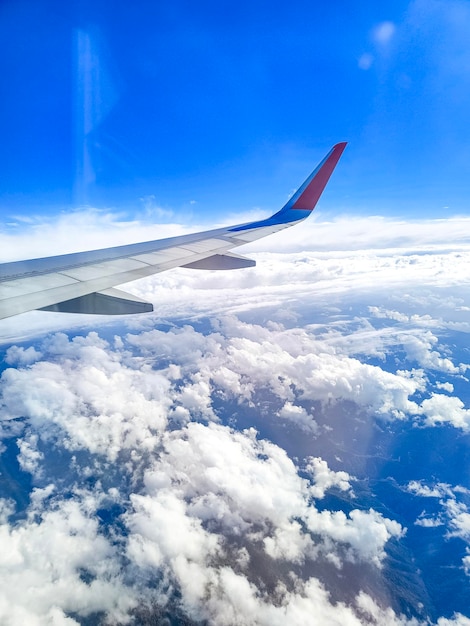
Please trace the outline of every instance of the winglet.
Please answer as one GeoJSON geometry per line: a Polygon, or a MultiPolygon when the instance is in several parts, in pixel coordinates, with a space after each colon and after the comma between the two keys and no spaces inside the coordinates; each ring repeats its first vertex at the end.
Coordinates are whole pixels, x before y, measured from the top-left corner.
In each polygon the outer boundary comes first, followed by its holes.
{"type": "MultiPolygon", "coordinates": [[[[342,142],[335,145],[317,167],[304,182],[286,204],[278,213],[278,215],[293,211],[306,211],[311,212],[315,207],[328,181],[340,158],[348,142],[342,142]]],[[[300,215],[296,218],[292,215],[296,219],[301,219],[300,215]]]]}
{"type": "Polygon", "coordinates": [[[291,225],[308,217],[315,207],[348,142],[342,142],[335,145],[280,211],[268,218],[257,222],[252,222],[240,225],[230,228],[230,231],[234,232],[282,224],[291,225]]]}

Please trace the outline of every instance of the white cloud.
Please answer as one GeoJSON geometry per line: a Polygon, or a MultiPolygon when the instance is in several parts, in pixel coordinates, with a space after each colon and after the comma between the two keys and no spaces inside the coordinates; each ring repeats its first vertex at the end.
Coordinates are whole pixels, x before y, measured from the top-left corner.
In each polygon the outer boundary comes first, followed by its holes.
{"type": "Polygon", "coordinates": [[[23,471],[39,475],[40,471],[39,466],[40,462],[44,457],[43,453],[37,449],[38,439],[38,435],[29,433],[27,436],[17,439],[17,444],[20,452],[17,458],[20,466],[23,471]]]}
{"type": "Polygon", "coordinates": [[[438,483],[431,486],[424,484],[423,481],[410,481],[407,486],[407,490],[416,495],[423,497],[438,498],[442,498],[448,496],[453,496],[453,490],[450,485],[443,483],[438,483]]]}
{"type": "Polygon", "coordinates": [[[446,382],[440,383],[442,382],[437,382],[436,384],[436,388],[441,389],[448,392],[449,393],[453,393],[454,391],[454,386],[452,383],[446,382]]]}
{"type": "Polygon", "coordinates": [[[394,23],[390,21],[383,21],[374,28],[372,36],[374,41],[378,44],[382,46],[388,45],[391,41],[396,31],[396,27],[394,23]]]}
{"type": "Polygon", "coordinates": [[[424,626],[424,623],[414,618],[408,620],[403,616],[397,616],[390,608],[384,609],[378,606],[371,597],[361,591],[357,599],[357,604],[361,617],[364,617],[365,623],[369,623],[370,622],[387,626],[398,626],[407,624],[409,626],[424,626]]]}
{"type": "MultiPolygon", "coordinates": [[[[437,252],[441,250],[449,251],[449,247],[467,246],[469,242],[468,227],[470,218],[463,216],[457,216],[444,219],[396,219],[380,216],[341,215],[329,220],[320,212],[315,214],[300,227],[294,227],[244,246],[244,250],[291,253],[304,251],[315,252],[328,252],[330,256],[332,251],[366,251],[366,258],[372,251],[385,250],[397,253],[404,250],[418,252],[437,252]]],[[[401,260],[406,264],[417,260],[405,258],[401,260]]],[[[367,264],[367,258],[359,259],[367,264]]]]}
{"type": "Polygon", "coordinates": [[[466,505],[458,502],[454,499],[449,499],[446,503],[447,513],[450,519],[450,526],[451,528],[450,535],[459,537],[470,543],[470,514],[466,505]]]}
{"type": "Polygon", "coordinates": [[[416,526],[420,526],[426,528],[435,528],[441,526],[443,526],[445,522],[439,517],[435,518],[426,517],[423,515],[418,517],[415,523],[416,526]]]}
{"type": "MultiPolygon", "coordinates": [[[[333,622],[343,616],[353,624],[359,623],[354,606],[331,602],[327,590],[314,578],[299,579],[295,586],[279,572],[278,605],[251,575],[252,553],[272,564],[287,563],[300,567],[319,559],[340,569],[345,558],[352,563],[366,562],[381,567],[388,539],[402,535],[401,526],[375,512],[354,510],[349,514],[316,510],[310,497],[320,498],[333,486],[348,494],[352,478],[345,472],[333,472],[321,458],[308,459],[305,479],[283,449],[265,440],[258,440],[254,429],[238,432],[212,421],[218,419],[213,410],[214,394],[219,391],[249,406],[258,388],[267,386],[294,414],[309,418],[288,396],[292,381],[301,389],[318,363],[309,360],[316,341],[300,328],[288,331],[277,323],[264,328],[232,318],[218,322],[219,328],[205,336],[189,326],[164,332],[156,329],[120,338],[111,345],[94,332],[71,339],[61,333],[46,338],[39,347],[43,359],[3,371],[1,416],[5,420],[27,420],[28,428],[19,440],[21,466],[39,481],[49,460],[39,447],[91,454],[81,468],[79,459],[72,455],[68,469],[84,476],[106,477],[106,462],[117,464],[122,475],[143,476],[144,489],[129,492],[130,503],[123,518],[129,533],[124,543],[126,556],[146,579],[157,569],[181,591],[183,604],[189,615],[228,624],[238,611],[249,624],[254,614],[260,624],[282,623],[287,613],[307,622],[315,600],[324,603],[318,609],[333,622]],[[186,419],[177,420],[168,431],[168,421],[178,409],[186,411],[186,419]],[[208,425],[187,421],[197,416],[210,420],[208,425]],[[273,365],[285,379],[272,380],[273,365]]],[[[103,496],[78,491],[73,501],[62,500],[54,484],[33,491],[28,519],[19,526],[4,529],[12,546],[4,566],[5,577],[20,563],[18,571],[29,572],[21,557],[30,537],[49,529],[52,544],[65,555],[51,576],[68,583],[68,593],[54,591],[55,609],[47,593],[28,602],[12,597],[3,614],[41,620],[68,619],[67,614],[104,610],[111,616],[125,613],[144,590],[122,589],[116,577],[122,568],[121,555],[101,535],[94,515],[103,496]],[[84,565],[82,560],[65,558],[81,538],[86,531],[94,556],[87,568],[96,579],[84,589],[75,581],[84,565]],[[105,562],[101,571],[94,563],[105,562]],[[10,538],[17,537],[17,550],[10,538]]],[[[37,586],[49,590],[47,575],[40,579],[41,556],[31,577],[37,586]]],[[[335,356],[327,344],[319,344],[320,354],[335,356]]],[[[158,603],[168,601],[163,591],[155,596],[158,603]]],[[[54,550],[49,558],[58,558],[54,550]]]]}
{"type": "Polygon", "coordinates": [[[459,613],[454,614],[453,618],[449,619],[443,617],[439,618],[437,622],[437,626],[470,626],[470,618],[466,617],[459,613]]]}
{"type": "Polygon", "coordinates": [[[61,354],[61,364],[51,361],[37,362],[25,369],[8,369],[3,372],[0,382],[2,393],[0,412],[1,419],[8,420],[27,417],[32,425],[38,429],[42,437],[58,436],[62,431],[65,447],[70,450],[85,449],[91,452],[104,455],[110,460],[115,460],[122,449],[139,448],[140,453],[153,448],[159,440],[159,431],[165,428],[167,422],[166,411],[171,402],[167,395],[169,381],[140,362],[135,363],[128,354],[108,350],[108,344],[95,333],[91,333],[86,337],[76,337],[71,340],[61,333],[45,341],[44,345],[52,357],[61,354]]]}
{"type": "Polygon", "coordinates": [[[307,461],[306,470],[312,475],[314,482],[310,489],[311,494],[316,498],[323,498],[327,490],[334,486],[338,487],[342,491],[351,491],[351,486],[350,482],[351,478],[348,473],[343,471],[335,472],[330,469],[325,461],[318,457],[310,457],[307,461]]]}
{"type": "MultiPolygon", "coordinates": [[[[313,532],[330,538],[338,542],[350,545],[360,558],[373,563],[379,568],[385,556],[384,546],[391,537],[401,537],[405,531],[397,521],[387,519],[372,509],[368,511],[352,510],[349,516],[345,515],[342,511],[333,512],[329,511],[318,511],[310,507],[307,516],[307,526],[313,532]]],[[[349,557],[354,561],[355,555],[350,553],[349,557]]]]}
{"type": "Polygon", "coordinates": [[[470,430],[470,410],[465,408],[463,403],[458,397],[441,394],[432,393],[430,398],[423,400],[417,412],[424,415],[426,423],[431,426],[446,423],[450,424],[455,427],[466,431],[470,430]]]}
{"type": "Polygon", "coordinates": [[[310,432],[315,435],[318,431],[318,425],[315,421],[312,415],[311,415],[302,407],[295,405],[290,402],[286,402],[278,414],[280,418],[291,421],[307,432],[310,432]]]}
{"type": "Polygon", "coordinates": [[[466,551],[467,555],[462,560],[465,572],[469,577],[470,575],[470,550],[468,547],[466,551]]]}
{"type": "Polygon", "coordinates": [[[422,367],[427,369],[443,371],[452,374],[456,374],[465,369],[464,367],[456,367],[448,357],[443,358],[440,353],[432,348],[438,343],[438,339],[429,331],[421,333],[419,336],[408,334],[403,336],[403,346],[409,359],[417,362],[422,367]]]}
{"type": "MultiPolygon", "coordinates": [[[[134,510],[127,513],[126,524],[131,531],[127,556],[140,567],[161,567],[177,580],[190,613],[201,619],[215,620],[221,624],[232,624],[235,614],[239,623],[283,623],[286,614],[299,615],[299,623],[310,623],[313,607],[332,623],[344,616],[353,624],[359,623],[353,609],[341,605],[329,606],[328,595],[316,580],[298,581],[296,592],[290,592],[280,582],[276,594],[284,610],[275,607],[266,593],[250,578],[246,553],[239,553],[241,540],[251,553],[256,545],[263,547],[267,558],[300,564],[321,554],[328,560],[337,549],[336,540],[344,547],[348,559],[365,559],[380,567],[387,539],[402,533],[400,525],[372,511],[352,511],[349,517],[341,513],[319,512],[308,503],[310,491],[307,482],[299,477],[295,467],[283,450],[266,441],[257,440],[253,431],[235,432],[219,425],[190,423],[182,433],[166,433],[164,452],[145,473],[146,493],[132,498],[134,510]],[[303,532],[299,520],[304,522],[317,539],[303,532]],[[242,564],[241,571],[234,570],[234,563],[242,564]],[[313,604],[314,598],[322,604],[313,604]]],[[[315,476],[319,476],[320,493],[334,484],[348,490],[347,474],[330,472],[320,459],[313,459],[315,476]]],[[[340,565],[343,552],[337,557],[340,565]]]]}
{"type": "MultiPolygon", "coordinates": [[[[380,217],[343,216],[328,222],[319,214],[302,224],[302,228],[292,228],[241,248],[248,255],[257,253],[258,267],[242,271],[224,272],[208,272],[185,270],[174,270],[129,285],[126,289],[154,302],[157,315],[170,317],[208,313],[247,311],[278,304],[279,316],[290,316],[285,304],[293,298],[298,301],[314,295],[317,301],[324,302],[341,294],[371,290],[371,280],[376,294],[406,289],[442,286],[453,287],[469,281],[468,218],[458,217],[441,220],[396,220],[380,217]],[[274,250],[295,253],[291,256],[259,253],[274,250]]],[[[117,215],[92,212],[64,215],[54,224],[32,226],[30,231],[21,231],[15,235],[3,233],[2,247],[4,259],[17,258],[20,250],[30,250],[30,257],[50,254],[50,241],[57,242],[56,253],[72,251],[73,241],[68,234],[80,229],[82,248],[92,248],[182,233],[182,228],[121,221],[117,215]]],[[[6,342],[10,337],[19,340],[50,330],[88,325],[94,327],[107,322],[100,316],[69,316],[34,312],[2,321],[0,335],[6,342]]],[[[469,325],[463,316],[461,323],[469,325]]]]}
{"type": "MultiPolygon", "coordinates": [[[[415,523],[415,524],[424,528],[433,528],[445,525],[447,529],[447,538],[452,537],[458,537],[470,545],[470,514],[466,503],[461,500],[469,495],[470,491],[466,488],[460,485],[454,486],[444,483],[427,484],[423,481],[411,481],[407,486],[407,490],[416,495],[425,498],[434,498],[439,499],[440,511],[436,514],[429,516],[424,510],[415,523]]],[[[465,555],[461,561],[466,572],[468,571],[469,561],[469,557],[465,555]]],[[[468,554],[470,548],[467,547],[466,553],[468,554]]]]}
{"type": "Polygon", "coordinates": [[[0,498],[0,525],[6,524],[10,516],[14,513],[15,509],[15,502],[11,499],[4,498],[0,498]]]}
{"type": "Polygon", "coordinates": [[[6,350],[5,361],[8,365],[29,365],[39,360],[42,356],[42,354],[36,350],[32,345],[27,348],[16,346],[12,346],[6,350]]]}
{"type": "Polygon", "coordinates": [[[82,618],[100,611],[105,612],[110,620],[127,622],[127,613],[136,603],[131,590],[124,587],[119,576],[119,563],[116,559],[115,549],[107,539],[99,533],[97,520],[75,499],[69,499],[58,503],[47,511],[37,510],[37,521],[24,521],[12,526],[6,523],[0,524],[0,537],[3,548],[0,557],[0,622],[6,626],[20,624],[78,624],[77,620],[67,617],[67,613],[75,613],[82,618]],[[82,578],[84,573],[91,579],[89,583],[82,578]]]}

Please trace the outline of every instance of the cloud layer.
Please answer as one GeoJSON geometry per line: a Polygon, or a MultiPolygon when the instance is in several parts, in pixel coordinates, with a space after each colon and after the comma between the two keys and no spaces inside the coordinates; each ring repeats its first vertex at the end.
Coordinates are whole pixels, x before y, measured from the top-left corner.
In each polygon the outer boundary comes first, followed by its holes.
{"type": "MultiPolygon", "coordinates": [[[[424,506],[405,519],[383,503],[367,482],[373,465],[396,462],[392,434],[404,431],[419,440],[437,431],[448,437],[468,437],[470,421],[466,389],[468,357],[463,339],[470,330],[468,311],[469,254],[463,239],[446,244],[436,236],[433,250],[391,248],[329,252],[257,253],[258,267],[229,274],[179,270],[139,282],[130,288],[155,302],[157,314],[114,321],[32,313],[4,326],[4,367],[0,381],[3,475],[11,476],[18,489],[5,486],[0,504],[0,531],[8,548],[0,561],[2,623],[74,624],[88,617],[104,623],[128,623],[179,615],[190,621],[206,620],[209,624],[313,624],[419,624],[430,618],[422,591],[393,585],[408,562],[404,548],[410,534],[441,529],[441,542],[455,542],[454,567],[469,573],[468,485],[446,480],[433,481],[414,464],[415,478],[406,478],[395,488],[415,503],[437,501],[435,508],[424,506]],[[54,332],[9,346],[6,337],[22,337],[76,323],[74,332],[54,332]]],[[[435,624],[465,624],[465,616],[446,610],[445,616],[432,615],[435,624]]]]}
{"type": "MultiPolygon", "coordinates": [[[[316,504],[330,488],[351,494],[351,478],[345,471],[333,472],[322,459],[309,457],[299,469],[279,446],[257,437],[255,429],[239,431],[221,423],[213,407],[216,394],[236,395],[239,401],[253,402],[253,390],[244,388],[243,378],[229,361],[225,368],[234,373],[227,386],[214,383],[224,375],[217,370],[215,354],[230,353],[220,333],[206,336],[188,327],[173,332],[151,331],[116,341],[114,348],[95,333],[70,340],[62,333],[44,341],[36,354],[38,361],[3,371],[1,413],[5,436],[16,433],[20,468],[32,475],[35,487],[23,521],[8,523],[13,503],[5,502],[2,532],[9,547],[2,560],[3,590],[17,586],[15,573],[40,590],[39,595],[6,593],[3,611],[4,623],[13,623],[20,617],[40,623],[91,614],[104,611],[110,619],[126,621],[125,612],[143,600],[165,604],[177,588],[185,611],[195,619],[207,619],[216,623],[285,623],[286,616],[298,614],[297,623],[309,623],[312,606],[334,619],[348,619],[347,623],[358,624],[357,607],[331,603],[328,592],[317,578],[307,575],[309,564],[323,562],[339,572],[345,563],[367,563],[380,570],[388,540],[405,532],[398,523],[375,511],[354,509],[349,512],[316,509],[316,504]],[[120,506],[119,533],[117,524],[106,531],[99,524],[99,510],[120,506]],[[66,498],[63,485],[50,483],[54,455],[63,457],[59,467],[68,484],[66,498]],[[164,590],[153,593],[125,579],[150,581],[156,576],[165,580],[164,590]],[[213,379],[201,362],[210,355],[213,379]],[[80,486],[85,478],[93,478],[93,489],[80,486]],[[166,362],[166,368],[149,361],[150,356],[166,362]]],[[[9,362],[21,353],[10,347],[9,362]]],[[[253,380],[251,387],[264,383],[253,380]]]]}

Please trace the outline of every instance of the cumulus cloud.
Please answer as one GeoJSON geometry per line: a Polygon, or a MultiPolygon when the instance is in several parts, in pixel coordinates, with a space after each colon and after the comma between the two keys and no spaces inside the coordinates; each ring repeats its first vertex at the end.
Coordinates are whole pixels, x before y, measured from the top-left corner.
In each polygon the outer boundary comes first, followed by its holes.
{"type": "MultiPolygon", "coordinates": [[[[246,623],[282,623],[284,611],[295,614],[298,603],[303,604],[299,623],[308,623],[308,613],[313,607],[309,592],[314,589],[322,611],[335,621],[342,613],[356,624],[355,611],[344,606],[328,609],[328,595],[317,579],[297,580],[296,591],[288,591],[293,581],[280,577],[275,592],[277,600],[285,609],[276,609],[269,596],[253,575],[259,563],[264,561],[268,570],[277,571],[276,561],[297,564],[320,558],[332,561],[337,543],[346,548],[336,556],[339,563],[343,554],[352,559],[363,559],[379,566],[385,555],[384,546],[390,537],[401,535],[401,526],[373,511],[352,511],[350,515],[317,510],[309,501],[309,482],[300,478],[295,467],[283,450],[266,441],[258,440],[254,431],[234,432],[220,425],[191,423],[186,426],[183,433],[168,433],[164,442],[165,453],[144,473],[145,493],[132,497],[133,510],[127,514],[126,522],[131,531],[127,556],[142,568],[163,567],[177,580],[191,614],[221,624],[246,623]],[[312,534],[302,532],[302,521],[312,534]]],[[[346,490],[349,486],[345,473],[335,474],[312,460],[320,478],[319,492],[336,483],[346,490]]],[[[263,580],[262,569],[256,574],[263,580]]]]}
{"type": "MultiPolygon", "coordinates": [[[[460,485],[454,486],[444,483],[425,484],[425,481],[412,481],[406,486],[409,491],[423,498],[438,498],[440,507],[438,514],[428,515],[424,510],[415,523],[425,528],[434,528],[438,526],[445,526],[447,529],[447,538],[457,537],[464,541],[467,545],[470,545],[470,512],[465,500],[470,493],[468,489],[460,485]]],[[[468,556],[463,556],[462,562],[465,570],[468,574],[468,556]]],[[[466,553],[470,550],[467,546],[466,553]]]]}
{"type": "Polygon", "coordinates": [[[276,361],[292,382],[295,369],[298,383],[303,379],[302,368],[292,366],[293,360],[306,358],[312,346],[298,329],[289,334],[278,324],[267,330],[230,318],[215,331],[206,335],[189,326],[164,332],[156,330],[131,334],[111,343],[93,332],[84,337],[55,334],[40,343],[41,360],[3,371],[1,416],[6,424],[25,422],[24,434],[18,439],[20,467],[32,475],[36,483],[26,520],[2,527],[11,548],[4,556],[3,575],[15,583],[12,567],[25,574],[26,583],[44,590],[23,599],[17,594],[4,601],[4,623],[17,619],[72,620],[74,614],[87,616],[102,611],[111,619],[126,621],[138,601],[165,604],[172,597],[171,588],[180,590],[183,610],[195,619],[231,624],[236,614],[247,623],[284,623],[285,615],[299,616],[297,623],[309,622],[313,606],[328,620],[348,619],[351,624],[361,623],[357,605],[332,601],[322,580],[308,573],[315,562],[340,571],[344,564],[382,567],[388,540],[402,537],[401,525],[373,510],[352,509],[349,513],[316,509],[315,502],[333,488],[352,497],[350,474],[332,470],[321,457],[308,457],[300,469],[279,446],[259,437],[253,428],[241,432],[221,423],[214,406],[219,392],[250,406],[259,387],[266,386],[285,403],[291,382],[273,380],[267,369],[276,361]],[[52,470],[51,459],[59,453],[63,459],[62,473],[80,480],[95,477],[94,490],[75,489],[72,500],[61,493],[60,481],[39,487],[52,470]],[[120,505],[125,532],[117,544],[108,539],[98,521],[98,510],[120,505]],[[158,570],[166,586],[153,594],[132,582],[123,587],[131,572],[140,572],[136,579],[150,581],[158,570]],[[61,559],[49,575],[68,589],[62,592],[41,573],[45,560],[67,555],[81,545],[80,557],[61,559]],[[110,462],[120,471],[120,488],[104,488],[114,474],[110,462]],[[38,550],[36,537],[50,536],[33,565],[32,556],[38,550]],[[183,408],[188,419],[172,417],[183,408]],[[261,365],[255,377],[253,355],[261,365]],[[273,588],[269,576],[278,581],[273,588]]]}
{"type": "Polygon", "coordinates": [[[422,497],[439,498],[447,496],[453,496],[453,491],[450,485],[442,483],[438,483],[434,485],[430,486],[423,483],[423,481],[410,481],[407,486],[407,489],[411,492],[422,497]]]}
{"type": "MultiPolygon", "coordinates": [[[[180,393],[180,402],[189,409],[196,408],[210,417],[209,399],[212,380],[216,380],[221,389],[229,396],[233,396],[235,391],[238,397],[253,401],[256,391],[263,387],[283,401],[283,406],[278,412],[280,419],[288,419],[315,432],[315,423],[302,406],[292,402],[296,397],[309,401],[320,401],[325,403],[337,400],[350,400],[380,414],[402,418],[411,413],[424,412],[410,398],[415,392],[424,388],[424,379],[419,371],[391,373],[344,354],[331,346],[329,341],[319,341],[315,334],[298,328],[286,329],[279,325],[270,329],[240,322],[233,318],[221,322],[228,325],[226,330],[205,335],[188,330],[183,334],[188,336],[188,346],[194,345],[196,334],[207,347],[187,351],[186,368],[191,362],[196,370],[188,387],[180,393]]],[[[128,341],[146,351],[151,352],[155,343],[184,338],[180,330],[175,334],[155,330],[128,337],[128,341]]]]}
{"type": "Polygon", "coordinates": [[[67,616],[73,613],[82,618],[104,611],[112,621],[127,620],[128,611],[135,606],[136,601],[130,589],[125,589],[122,583],[115,548],[99,531],[98,521],[86,505],[86,499],[73,499],[56,501],[47,510],[37,505],[30,508],[30,518],[13,525],[3,522],[0,526],[0,534],[3,548],[0,558],[0,618],[2,623],[9,626],[20,623],[37,624],[76,624],[80,622],[67,616]]]}
{"type": "Polygon", "coordinates": [[[430,398],[424,399],[417,412],[423,415],[427,424],[432,425],[447,423],[466,431],[470,430],[470,410],[465,408],[463,403],[459,398],[454,396],[450,397],[444,394],[432,393],[430,398]]]}
{"type": "Polygon", "coordinates": [[[282,419],[290,420],[307,432],[314,434],[318,431],[318,426],[313,417],[302,406],[295,405],[290,402],[286,402],[278,414],[282,419]]]}
{"type": "Polygon", "coordinates": [[[451,527],[450,536],[457,536],[469,542],[470,542],[470,514],[466,505],[462,503],[459,503],[451,499],[446,503],[447,513],[450,518],[450,525],[451,527]]]}
{"type": "Polygon", "coordinates": [[[462,560],[463,565],[466,573],[468,575],[470,575],[470,550],[468,547],[467,549],[467,556],[465,556],[462,560]]]}
{"type": "Polygon", "coordinates": [[[18,461],[20,466],[23,471],[39,475],[40,470],[39,466],[40,462],[44,457],[42,452],[37,449],[38,439],[38,435],[36,434],[28,433],[28,435],[18,439],[17,443],[19,450],[18,461]]]}
{"type": "Polygon", "coordinates": [[[306,470],[310,473],[314,479],[314,484],[311,486],[310,491],[314,497],[319,498],[324,497],[326,491],[335,485],[342,491],[351,491],[351,486],[350,482],[351,478],[347,472],[341,471],[335,472],[330,469],[325,461],[318,457],[312,457],[307,460],[306,470]]]}
{"type": "Polygon", "coordinates": [[[61,431],[65,436],[64,445],[68,450],[85,449],[93,453],[102,454],[113,462],[121,450],[137,446],[142,451],[153,447],[158,439],[158,431],[165,428],[167,421],[166,412],[169,402],[166,393],[170,385],[164,375],[153,373],[149,367],[124,355],[122,363],[118,353],[108,350],[109,344],[93,332],[86,337],[77,336],[70,340],[62,333],[44,341],[50,356],[61,356],[61,364],[48,360],[38,362],[25,369],[8,369],[3,373],[0,383],[2,390],[1,419],[12,420],[27,416],[32,425],[39,428],[43,437],[56,436],[61,431]]]}
{"type": "Polygon", "coordinates": [[[460,367],[456,367],[449,358],[443,358],[440,353],[432,348],[438,343],[438,338],[433,335],[430,331],[426,331],[417,336],[409,334],[403,337],[403,346],[409,359],[417,362],[422,367],[429,369],[434,369],[443,371],[452,374],[456,374],[465,369],[464,366],[460,367]]]}
{"type": "Polygon", "coordinates": [[[8,365],[28,365],[40,360],[42,355],[32,345],[27,348],[21,347],[15,345],[8,348],[4,360],[8,365]]]}

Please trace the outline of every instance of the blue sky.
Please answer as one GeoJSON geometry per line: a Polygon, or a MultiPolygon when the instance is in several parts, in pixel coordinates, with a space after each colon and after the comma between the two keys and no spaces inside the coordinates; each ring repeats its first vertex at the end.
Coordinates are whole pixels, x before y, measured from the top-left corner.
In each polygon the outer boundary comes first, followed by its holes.
{"type": "Polygon", "coordinates": [[[170,210],[178,221],[210,221],[226,212],[277,209],[334,142],[346,140],[350,144],[320,206],[328,214],[371,214],[442,217],[468,212],[470,184],[470,71],[470,2],[459,0],[427,0],[371,2],[181,2],[76,2],[5,0],[0,6],[1,78],[0,209],[4,223],[19,215],[53,214],[83,206],[120,210],[131,216],[152,205],[170,210]]]}

